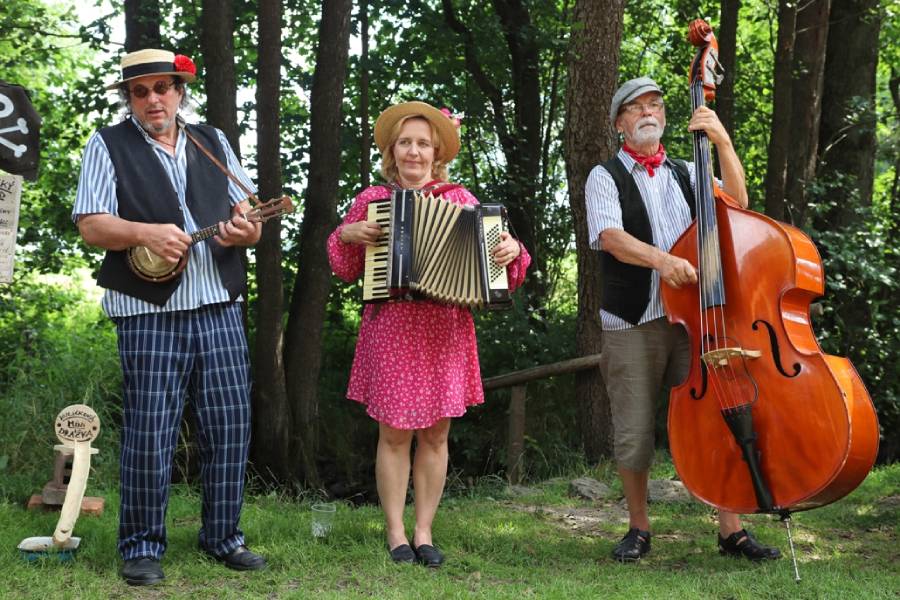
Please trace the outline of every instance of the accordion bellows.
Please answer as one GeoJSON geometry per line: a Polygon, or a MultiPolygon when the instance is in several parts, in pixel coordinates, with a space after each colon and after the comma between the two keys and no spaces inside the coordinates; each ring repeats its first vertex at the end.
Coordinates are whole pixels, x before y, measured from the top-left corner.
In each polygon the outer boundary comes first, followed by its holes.
{"type": "Polygon", "coordinates": [[[438,196],[413,190],[395,190],[390,199],[369,203],[367,219],[379,223],[383,233],[376,246],[367,247],[363,281],[363,301],[368,302],[408,298],[416,293],[440,302],[469,307],[499,307],[510,304],[509,289],[505,267],[498,267],[492,260],[490,252],[500,241],[500,232],[505,231],[504,210],[500,204],[459,205],[438,196]]]}

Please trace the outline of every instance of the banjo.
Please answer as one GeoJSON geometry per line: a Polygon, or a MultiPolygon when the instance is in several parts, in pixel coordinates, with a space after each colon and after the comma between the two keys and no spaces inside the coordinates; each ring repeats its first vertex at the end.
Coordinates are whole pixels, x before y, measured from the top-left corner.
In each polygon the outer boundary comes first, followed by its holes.
{"type": "MultiPolygon", "coordinates": [[[[173,264],[155,253],[145,246],[134,246],[126,250],[127,263],[132,272],[142,279],[152,282],[166,282],[176,277],[186,268],[189,255],[190,245],[177,263],[173,264]]],[[[280,216],[292,212],[294,208],[291,199],[287,196],[283,196],[259,204],[254,208],[244,215],[248,221],[264,223],[271,218],[280,216]]],[[[192,245],[210,238],[218,234],[218,223],[190,234],[192,245]]]]}

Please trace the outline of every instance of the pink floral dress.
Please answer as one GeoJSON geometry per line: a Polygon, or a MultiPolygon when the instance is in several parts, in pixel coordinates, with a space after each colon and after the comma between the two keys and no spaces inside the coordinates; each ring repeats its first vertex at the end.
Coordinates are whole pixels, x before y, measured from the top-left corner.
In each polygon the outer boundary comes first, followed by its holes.
{"type": "MultiPolygon", "coordinates": [[[[442,418],[462,416],[468,406],[480,404],[484,402],[473,319],[469,309],[423,300],[366,304],[362,319],[346,397],[366,405],[367,413],[375,420],[397,429],[422,429],[430,427],[442,418]]],[[[327,246],[330,264],[335,274],[345,281],[352,281],[361,276],[364,268],[365,246],[344,243],[339,238],[344,225],[366,219],[368,205],[371,201],[389,198],[392,191],[384,186],[373,186],[364,190],[358,195],[343,222],[329,237],[327,246]]],[[[510,290],[520,287],[531,260],[530,256],[520,242],[520,255],[507,266],[510,290]]],[[[459,187],[443,193],[445,198],[462,205],[478,204],[477,199],[466,189],[459,187]]]]}

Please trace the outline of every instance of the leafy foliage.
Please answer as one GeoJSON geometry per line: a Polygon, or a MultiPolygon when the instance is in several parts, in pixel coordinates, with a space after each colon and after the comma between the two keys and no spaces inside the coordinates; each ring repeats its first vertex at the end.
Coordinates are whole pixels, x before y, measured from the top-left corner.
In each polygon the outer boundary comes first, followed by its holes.
{"type": "MultiPolygon", "coordinates": [[[[81,245],[69,218],[78,176],[80,152],[94,127],[111,123],[118,108],[99,84],[115,73],[118,56],[100,61],[97,50],[112,48],[110,16],[79,26],[74,10],[50,6],[38,0],[6,0],[0,10],[0,79],[26,84],[44,121],[40,181],[25,187],[15,285],[0,289],[0,344],[2,405],[35,428],[10,434],[14,451],[0,450],[6,473],[42,472],[44,462],[26,462],[23,439],[44,439],[39,430],[61,405],[90,396],[115,422],[118,372],[110,325],[79,293],[46,286],[31,271],[58,272],[87,262],[94,266],[99,255],[81,245]],[[38,381],[26,376],[34,371],[52,374],[38,381]]],[[[874,197],[849,227],[828,222],[838,202],[863,207],[868,199],[828,197],[826,181],[816,182],[810,232],[822,252],[828,279],[824,316],[815,323],[825,350],[852,358],[873,396],[883,429],[882,459],[893,460],[900,456],[900,342],[896,314],[898,254],[896,179],[898,116],[887,87],[900,47],[895,5],[883,1],[878,105],[879,140],[874,197]],[[849,324],[863,312],[869,324],[861,329],[849,324]]],[[[345,211],[360,186],[359,159],[363,151],[372,155],[372,181],[377,181],[378,150],[360,147],[360,69],[370,71],[370,120],[394,101],[421,99],[463,115],[461,154],[451,166],[451,175],[485,201],[502,197],[507,166],[497,133],[499,117],[466,68],[461,40],[449,30],[438,0],[370,0],[370,54],[366,64],[352,51],[344,104],[339,212],[345,211]]],[[[530,312],[518,304],[512,311],[477,315],[482,374],[490,376],[573,357],[577,297],[561,143],[566,54],[573,0],[526,1],[539,50],[542,154],[538,200],[528,208],[538,226],[539,249],[548,266],[548,296],[536,300],[542,310],[530,312]]],[[[376,429],[362,408],[344,399],[360,311],[358,287],[334,282],[326,316],[322,372],[319,388],[323,470],[337,494],[370,493],[376,429]]],[[[669,154],[689,157],[687,69],[693,51],[683,38],[688,20],[705,14],[716,29],[718,2],[651,0],[626,4],[620,73],[622,79],[649,73],[666,91],[669,154]]],[[[741,3],[737,43],[735,145],[746,169],[752,206],[761,206],[770,123],[776,4],[753,0],[741,3]]],[[[309,163],[310,92],[319,1],[284,1],[281,155],[286,192],[301,199],[309,163]]],[[[526,462],[531,477],[550,476],[581,460],[571,375],[529,385],[526,462]]],[[[496,391],[451,428],[452,469],[461,479],[504,471],[508,392],[496,391]]],[[[473,33],[481,66],[506,100],[503,127],[514,129],[513,75],[508,45],[492,3],[453,0],[457,15],[473,33]]],[[[253,90],[256,78],[256,1],[235,2],[235,46],[244,165],[255,171],[253,90]]],[[[161,0],[162,34],[172,48],[193,56],[203,72],[198,32],[201,3],[161,0]]],[[[285,220],[284,280],[294,281],[302,215],[285,220]]],[[[202,116],[205,102],[201,85],[191,90],[202,116]]]]}
{"type": "Polygon", "coordinates": [[[117,482],[119,409],[121,380],[113,324],[101,313],[96,297],[86,295],[83,288],[87,274],[81,270],[75,278],[48,276],[19,276],[13,285],[0,287],[0,396],[3,400],[4,419],[0,423],[0,455],[6,458],[0,498],[19,499],[37,491],[52,477],[54,436],[53,419],[61,409],[71,404],[87,404],[97,412],[101,422],[101,436],[95,446],[103,449],[92,461],[92,481],[108,486],[117,482]]]}

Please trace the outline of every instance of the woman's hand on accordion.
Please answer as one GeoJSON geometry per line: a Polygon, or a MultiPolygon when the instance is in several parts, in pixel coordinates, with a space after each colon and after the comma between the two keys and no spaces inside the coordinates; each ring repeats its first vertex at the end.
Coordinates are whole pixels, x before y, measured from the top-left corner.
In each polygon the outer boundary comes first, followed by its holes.
{"type": "Polygon", "coordinates": [[[498,266],[506,266],[518,257],[520,253],[520,247],[518,241],[513,238],[508,232],[500,232],[501,242],[495,246],[491,253],[494,261],[498,266]]]}
{"type": "Polygon", "coordinates": [[[371,246],[375,246],[382,233],[381,225],[374,221],[359,221],[344,225],[340,233],[340,239],[343,243],[371,246]]]}

